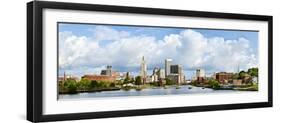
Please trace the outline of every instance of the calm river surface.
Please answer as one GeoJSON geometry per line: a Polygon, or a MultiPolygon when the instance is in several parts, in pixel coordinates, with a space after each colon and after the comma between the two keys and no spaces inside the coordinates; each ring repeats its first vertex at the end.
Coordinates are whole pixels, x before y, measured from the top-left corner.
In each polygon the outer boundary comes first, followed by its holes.
{"type": "Polygon", "coordinates": [[[164,95],[183,94],[188,94],[213,93],[217,93],[236,92],[240,92],[242,91],[232,90],[215,90],[208,88],[197,87],[189,85],[184,85],[177,89],[175,88],[177,87],[170,87],[166,88],[166,89],[162,87],[152,88],[143,89],[139,91],[135,90],[136,89],[131,89],[127,91],[123,90],[108,91],[96,92],[83,93],[73,94],[61,94],[59,95],[59,99],[71,99],[88,98],[107,97],[115,97],[134,96],[139,96],[158,95],[164,95]]]}

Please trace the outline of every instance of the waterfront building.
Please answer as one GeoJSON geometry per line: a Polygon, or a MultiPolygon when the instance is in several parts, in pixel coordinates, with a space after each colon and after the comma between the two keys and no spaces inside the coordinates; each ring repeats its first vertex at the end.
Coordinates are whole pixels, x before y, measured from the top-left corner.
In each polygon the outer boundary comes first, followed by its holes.
{"type": "Polygon", "coordinates": [[[204,69],[196,69],[196,79],[197,83],[201,84],[205,84],[203,83],[207,82],[206,79],[206,77],[204,69]]]}
{"type": "Polygon", "coordinates": [[[248,83],[252,82],[252,78],[249,74],[245,74],[242,78],[243,83],[248,83]]]}
{"type": "Polygon", "coordinates": [[[158,75],[157,74],[153,74],[152,76],[151,74],[151,82],[158,82],[158,75]]]}
{"type": "Polygon", "coordinates": [[[197,79],[199,77],[205,77],[205,73],[204,69],[196,69],[196,75],[197,79]]]}
{"type": "Polygon", "coordinates": [[[144,55],[142,58],[140,68],[141,66],[140,75],[142,79],[142,82],[145,83],[146,82],[147,74],[147,69],[146,62],[144,58],[144,55]]]}
{"type": "Polygon", "coordinates": [[[159,76],[158,74],[159,78],[160,79],[164,79],[165,77],[165,70],[163,69],[159,69],[159,74],[158,72],[159,76]]]}
{"type": "Polygon", "coordinates": [[[173,82],[177,82],[175,83],[180,84],[180,76],[177,74],[169,74],[167,78],[173,81],[173,82]]]}
{"type": "Polygon", "coordinates": [[[122,78],[120,72],[115,71],[111,71],[111,76],[115,78],[115,80],[121,80],[122,78]]]}
{"type": "Polygon", "coordinates": [[[179,65],[179,71],[180,83],[185,83],[185,79],[183,67],[182,65],[179,65]]]}
{"type": "Polygon", "coordinates": [[[205,84],[203,83],[207,82],[205,78],[203,77],[197,77],[197,79],[196,80],[198,84],[205,84]]]}
{"type": "Polygon", "coordinates": [[[167,78],[168,78],[174,81],[178,84],[182,83],[186,80],[184,80],[184,76],[183,67],[180,65],[170,65],[170,73],[167,78]]]}
{"type": "Polygon", "coordinates": [[[157,67],[156,66],[153,70],[153,72],[151,76],[151,82],[158,82],[159,78],[159,74],[158,74],[160,69],[157,67]]]}
{"type": "Polygon", "coordinates": [[[167,77],[170,73],[170,66],[172,63],[172,59],[165,59],[165,77],[167,77]]]}
{"type": "Polygon", "coordinates": [[[234,79],[233,81],[233,85],[237,86],[242,85],[242,80],[240,79],[234,79]]]}
{"type": "Polygon", "coordinates": [[[92,81],[96,80],[95,81],[114,82],[116,81],[114,80],[120,80],[121,78],[120,73],[116,71],[114,71],[112,70],[112,66],[107,66],[105,70],[101,70],[101,71],[100,75],[85,75],[80,78],[84,78],[92,81]]]}
{"type": "Polygon", "coordinates": [[[87,79],[91,81],[95,81],[93,80],[98,81],[111,82],[115,82],[115,77],[114,76],[102,75],[85,75],[80,78],[82,78],[87,79]]]}
{"type": "Polygon", "coordinates": [[[227,83],[232,81],[233,79],[233,75],[235,74],[231,73],[223,72],[218,72],[220,73],[216,73],[216,79],[219,83],[223,84],[227,84],[227,83]]]}
{"type": "Polygon", "coordinates": [[[112,66],[108,66],[107,65],[106,70],[102,70],[101,73],[101,75],[105,75],[112,76],[112,66]]]}

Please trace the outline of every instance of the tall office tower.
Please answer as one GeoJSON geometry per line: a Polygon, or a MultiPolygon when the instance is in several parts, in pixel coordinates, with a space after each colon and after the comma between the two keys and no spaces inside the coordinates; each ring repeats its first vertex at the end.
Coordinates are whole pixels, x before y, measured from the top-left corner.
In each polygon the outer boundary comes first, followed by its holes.
{"type": "Polygon", "coordinates": [[[180,65],[170,65],[170,74],[179,74],[180,65]]]}
{"type": "Polygon", "coordinates": [[[167,78],[170,73],[170,67],[172,63],[172,59],[165,59],[165,77],[167,78]]]}
{"type": "Polygon", "coordinates": [[[175,64],[177,65],[170,65],[170,75],[169,73],[168,78],[176,82],[178,83],[176,84],[180,84],[184,82],[185,81],[183,67],[182,65],[175,64]]]}
{"type": "Polygon", "coordinates": [[[180,78],[179,83],[184,83],[185,82],[184,73],[183,66],[181,65],[179,65],[179,71],[178,69],[179,75],[179,80],[180,78]]]}
{"type": "Polygon", "coordinates": [[[141,68],[140,75],[142,78],[142,82],[145,83],[146,81],[147,72],[147,68],[146,63],[144,59],[144,55],[142,58],[141,64],[141,68]]]}

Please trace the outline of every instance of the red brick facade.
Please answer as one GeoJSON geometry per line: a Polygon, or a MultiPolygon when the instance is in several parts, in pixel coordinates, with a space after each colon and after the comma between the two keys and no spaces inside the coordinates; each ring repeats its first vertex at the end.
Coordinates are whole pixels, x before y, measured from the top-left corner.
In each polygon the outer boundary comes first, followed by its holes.
{"type": "Polygon", "coordinates": [[[104,75],[85,75],[81,78],[84,78],[93,81],[91,80],[102,81],[114,82],[115,81],[115,77],[104,75]]]}
{"type": "Polygon", "coordinates": [[[228,83],[230,81],[232,81],[234,73],[233,75],[233,73],[219,72],[221,73],[216,73],[216,80],[223,84],[228,83]]]}

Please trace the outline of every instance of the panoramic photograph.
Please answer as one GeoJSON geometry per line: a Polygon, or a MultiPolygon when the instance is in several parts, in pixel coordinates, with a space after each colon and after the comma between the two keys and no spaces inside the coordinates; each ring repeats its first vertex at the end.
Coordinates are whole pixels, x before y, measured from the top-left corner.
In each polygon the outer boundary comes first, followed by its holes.
{"type": "Polygon", "coordinates": [[[259,31],[239,30],[231,30],[198,28],[166,27],[146,26],[124,25],[94,24],[84,23],[70,23],[58,22],[58,75],[57,79],[58,85],[58,100],[69,99],[96,98],[143,96],[177,95],[204,94],[212,93],[219,94],[253,92],[258,92],[259,59],[258,48],[259,41],[258,36],[259,31]]]}

